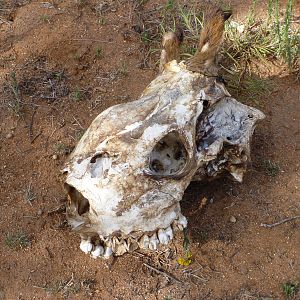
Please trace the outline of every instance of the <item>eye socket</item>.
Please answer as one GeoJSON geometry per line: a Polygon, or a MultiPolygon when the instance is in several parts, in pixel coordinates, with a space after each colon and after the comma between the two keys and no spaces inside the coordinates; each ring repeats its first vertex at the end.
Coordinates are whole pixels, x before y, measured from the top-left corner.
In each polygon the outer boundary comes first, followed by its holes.
{"type": "Polygon", "coordinates": [[[155,146],[150,154],[149,164],[149,168],[153,175],[166,176],[174,175],[179,173],[185,166],[187,162],[188,158],[188,153],[177,131],[172,131],[162,138],[155,146]]]}

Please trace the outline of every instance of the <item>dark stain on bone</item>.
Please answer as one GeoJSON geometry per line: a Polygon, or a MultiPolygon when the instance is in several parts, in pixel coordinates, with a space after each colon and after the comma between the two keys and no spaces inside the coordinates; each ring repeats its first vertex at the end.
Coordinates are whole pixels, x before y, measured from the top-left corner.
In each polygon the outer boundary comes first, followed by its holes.
{"type": "Polygon", "coordinates": [[[109,157],[109,154],[106,152],[102,152],[104,153],[99,153],[95,155],[91,158],[90,163],[95,163],[97,159],[104,157],[109,157]]]}

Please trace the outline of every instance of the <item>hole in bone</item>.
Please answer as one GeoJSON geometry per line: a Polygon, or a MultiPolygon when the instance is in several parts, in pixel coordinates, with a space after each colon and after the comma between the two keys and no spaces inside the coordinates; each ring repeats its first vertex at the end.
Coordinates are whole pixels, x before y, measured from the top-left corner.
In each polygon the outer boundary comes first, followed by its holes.
{"type": "Polygon", "coordinates": [[[109,154],[106,152],[102,152],[104,153],[99,153],[95,155],[91,158],[90,163],[95,163],[98,158],[107,157],[109,157],[109,154]]]}
{"type": "Polygon", "coordinates": [[[237,105],[233,102],[229,102],[229,100],[224,99],[219,102],[215,105],[213,110],[209,110],[203,114],[198,117],[196,127],[196,140],[197,150],[201,151],[208,148],[217,140],[226,140],[232,144],[237,144],[241,136],[246,135],[248,130],[252,123],[249,119],[255,116],[248,112],[246,108],[240,105],[237,105]]]}
{"type": "Polygon", "coordinates": [[[88,200],[78,191],[73,187],[65,183],[65,187],[67,191],[69,196],[70,205],[72,208],[72,206],[76,208],[77,211],[79,216],[80,216],[89,211],[90,205],[88,200]]]}
{"type": "Polygon", "coordinates": [[[184,168],[186,164],[188,155],[186,148],[181,140],[179,135],[177,131],[173,131],[169,133],[158,142],[153,149],[150,155],[150,162],[149,167],[152,172],[158,175],[169,175],[177,173],[184,168]]]}
{"type": "Polygon", "coordinates": [[[208,108],[209,104],[209,101],[207,100],[203,100],[203,106],[205,109],[208,108]]]}
{"type": "Polygon", "coordinates": [[[104,153],[99,153],[94,155],[90,160],[91,165],[90,166],[90,170],[91,178],[97,178],[102,177],[100,176],[106,177],[108,172],[111,167],[112,161],[109,154],[106,152],[102,152],[104,153]]]}

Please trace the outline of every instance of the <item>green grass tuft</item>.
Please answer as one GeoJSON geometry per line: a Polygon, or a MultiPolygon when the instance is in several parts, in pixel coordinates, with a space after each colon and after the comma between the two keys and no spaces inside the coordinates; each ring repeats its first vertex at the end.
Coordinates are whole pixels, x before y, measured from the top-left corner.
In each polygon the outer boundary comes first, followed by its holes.
{"type": "Polygon", "coordinates": [[[297,292],[299,288],[299,284],[295,282],[287,282],[283,284],[283,288],[284,294],[288,297],[294,296],[297,292]]]}
{"type": "Polygon", "coordinates": [[[31,182],[30,182],[28,186],[25,190],[25,194],[24,195],[26,201],[32,206],[32,203],[37,197],[33,190],[31,182]]]}
{"type": "Polygon", "coordinates": [[[17,79],[16,74],[15,72],[11,72],[7,80],[6,79],[5,89],[7,93],[9,98],[7,103],[8,109],[12,111],[12,113],[18,117],[22,116],[23,108],[23,103],[21,99],[21,95],[17,79]]]}
{"type": "Polygon", "coordinates": [[[279,175],[280,170],[280,166],[275,162],[273,162],[269,160],[264,160],[262,163],[262,167],[264,168],[265,172],[268,176],[274,177],[278,175],[279,175]]]}
{"type": "Polygon", "coordinates": [[[71,153],[72,152],[72,148],[66,145],[62,142],[58,142],[54,144],[54,150],[56,154],[61,155],[66,155],[71,153]]]}
{"type": "Polygon", "coordinates": [[[29,237],[29,236],[22,232],[17,232],[19,233],[8,233],[5,238],[5,243],[7,247],[17,250],[26,248],[30,246],[31,245],[31,241],[29,237]]]}
{"type": "Polygon", "coordinates": [[[103,51],[101,47],[97,47],[95,52],[97,53],[95,55],[97,59],[102,59],[103,55],[103,51]]]}

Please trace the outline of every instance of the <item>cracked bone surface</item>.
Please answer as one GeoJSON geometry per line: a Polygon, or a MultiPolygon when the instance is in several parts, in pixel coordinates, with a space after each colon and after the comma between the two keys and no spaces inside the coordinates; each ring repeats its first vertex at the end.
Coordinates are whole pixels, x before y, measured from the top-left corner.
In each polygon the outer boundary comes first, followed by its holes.
{"type": "Polygon", "coordinates": [[[166,245],[173,237],[173,232],[187,227],[187,220],[181,213],[180,204],[183,194],[190,182],[216,176],[225,171],[231,174],[236,180],[241,181],[250,153],[250,142],[256,122],[265,117],[260,111],[242,104],[229,96],[226,90],[220,92],[214,78],[207,78],[203,75],[188,70],[183,62],[172,61],[167,64],[163,73],[151,82],[138,100],[114,106],[101,113],[92,123],[69,158],[66,167],[66,186],[69,197],[67,212],[69,223],[82,237],[80,248],[94,257],[108,257],[113,254],[120,255],[139,248],[156,250],[161,244],[166,245]],[[213,96],[218,94],[218,100],[213,96]]]}
{"type": "Polygon", "coordinates": [[[260,111],[242,104],[231,97],[221,80],[216,75],[215,56],[221,44],[225,20],[231,15],[218,9],[212,9],[206,20],[200,39],[197,52],[189,61],[177,63],[176,59],[182,39],[181,34],[165,34],[160,67],[161,74],[152,81],[138,100],[114,106],[101,113],[91,124],[70,156],[65,168],[66,176],[65,186],[68,193],[67,219],[72,228],[80,234],[82,240],[80,246],[81,250],[94,258],[101,257],[108,258],[112,255],[120,255],[139,249],[157,250],[161,245],[169,244],[177,230],[183,230],[187,225],[187,219],[181,214],[180,203],[185,190],[191,181],[199,181],[215,177],[224,172],[231,174],[235,180],[241,181],[250,157],[250,141],[257,121],[265,117],[260,111]]]}

